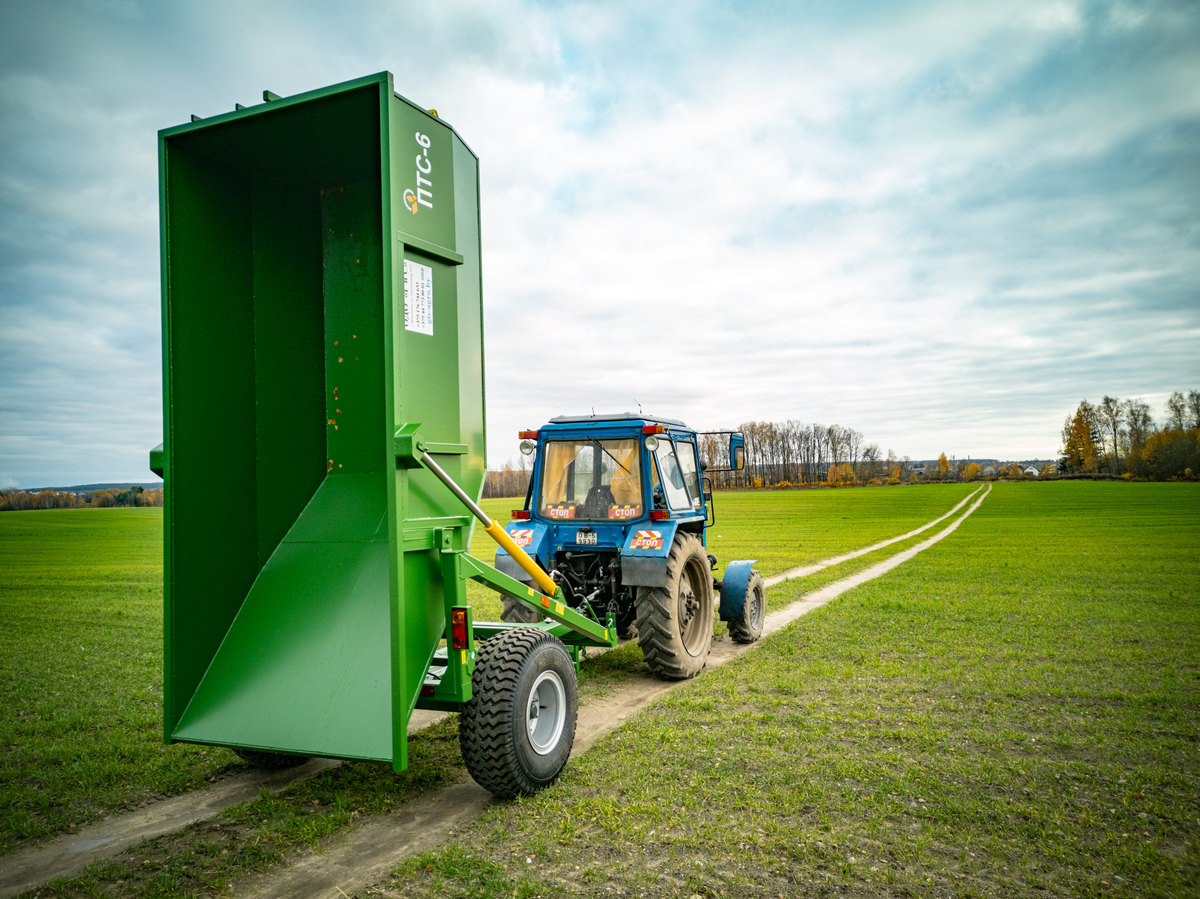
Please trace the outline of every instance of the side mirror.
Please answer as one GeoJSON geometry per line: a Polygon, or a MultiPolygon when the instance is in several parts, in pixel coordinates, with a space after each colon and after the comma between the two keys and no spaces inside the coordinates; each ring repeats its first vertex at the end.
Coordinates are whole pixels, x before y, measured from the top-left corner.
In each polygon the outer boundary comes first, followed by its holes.
{"type": "Polygon", "coordinates": [[[730,469],[739,471],[744,469],[744,457],[745,453],[744,444],[744,436],[740,433],[731,433],[729,440],[729,451],[730,469]]]}

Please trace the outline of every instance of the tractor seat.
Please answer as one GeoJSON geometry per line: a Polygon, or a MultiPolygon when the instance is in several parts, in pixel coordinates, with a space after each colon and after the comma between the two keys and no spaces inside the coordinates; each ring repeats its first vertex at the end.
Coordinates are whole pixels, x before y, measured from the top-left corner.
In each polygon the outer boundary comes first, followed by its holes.
{"type": "Polygon", "coordinates": [[[599,485],[590,489],[584,503],[583,512],[583,517],[589,519],[603,519],[608,518],[609,508],[615,504],[615,498],[610,486],[606,485],[599,485]]]}

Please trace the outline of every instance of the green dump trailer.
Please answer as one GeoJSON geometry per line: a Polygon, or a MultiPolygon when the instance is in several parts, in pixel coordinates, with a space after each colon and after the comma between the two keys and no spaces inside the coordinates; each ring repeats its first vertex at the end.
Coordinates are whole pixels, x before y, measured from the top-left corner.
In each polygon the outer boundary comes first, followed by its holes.
{"type": "Polygon", "coordinates": [[[264,103],[167,129],[159,134],[165,440],[150,456],[165,485],[165,741],[226,745],[256,764],[283,765],[314,756],[385,761],[405,769],[408,720],[416,707],[460,712],[463,755],[475,779],[501,797],[531,792],[553,783],[569,755],[575,724],[575,680],[581,647],[614,644],[616,627],[598,624],[566,607],[555,583],[529,561],[532,588],[465,554],[476,520],[503,543],[510,540],[476,505],[486,475],[478,159],[450,125],[395,93],[389,72],[286,98],[264,92],[264,103]],[[542,613],[534,626],[474,622],[464,593],[472,578],[542,613]]]}

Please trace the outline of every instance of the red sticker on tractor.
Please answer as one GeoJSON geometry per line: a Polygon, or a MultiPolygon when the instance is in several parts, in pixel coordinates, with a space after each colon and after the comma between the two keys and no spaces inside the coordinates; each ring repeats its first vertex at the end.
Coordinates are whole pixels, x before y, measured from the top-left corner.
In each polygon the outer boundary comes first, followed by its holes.
{"type": "Polygon", "coordinates": [[[609,508],[609,519],[628,519],[640,517],[640,507],[631,505],[614,505],[609,508]]]}
{"type": "Polygon", "coordinates": [[[510,532],[510,536],[515,544],[520,547],[525,547],[531,545],[533,538],[533,530],[529,529],[515,529],[510,532]]]}
{"type": "Polygon", "coordinates": [[[655,531],[638,531],[635,537],[631,542],[631,548],[661,549],[663,544],[662,531],[653,530],[655,531]]]}

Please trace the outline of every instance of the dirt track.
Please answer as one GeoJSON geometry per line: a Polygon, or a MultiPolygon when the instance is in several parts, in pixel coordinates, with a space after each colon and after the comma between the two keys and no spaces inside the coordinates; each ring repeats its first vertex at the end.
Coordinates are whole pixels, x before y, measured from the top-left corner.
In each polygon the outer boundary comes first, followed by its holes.
{"type": "MultiPolygon", "coordinates": [[[[478,817],[494,798],[471,780],[422,795],[395,812],[372,820],[355,829],[343,842],[323,853],[296,855],[286,867],[246,878],[238,885],[237,894],[257,897],[342,896],[378,881],[407,856],[439,846],[478,817]]],[[[69,875],[98,858],[109,857],[138,842],[173,831],[258,795],[263,788],[280,789],[338,763],[317,759],[291,771],[268,774],[249,772],[225,779],[212,788],[161,801],[60,837],[34,851],[21,851],[0,862],[0,899],[31,889],[51,878],[69,875]]],[[[766,580],[768,586],[793,578],[805,576],[918,535],[957,514],[967,504],[975,501],[960,518],[920,543],[858,573],[828,585],[766,616],[764,638],[849,590],[890,571],[953,532],[986,499],[991,487],[979,488],[944,515],[911,532],[844,555],[782,573],[766,580]]],[[[580,708],[572,758],[585,751],[600,737],[679,684],[646,676],[626,682],[580,708]]],[[[755,648],[725,639],[715,642],[708,664],[714,668],[755,648]]],[[[429,713],[410,722],[410,734],[442,716],[429,713]]]]}

